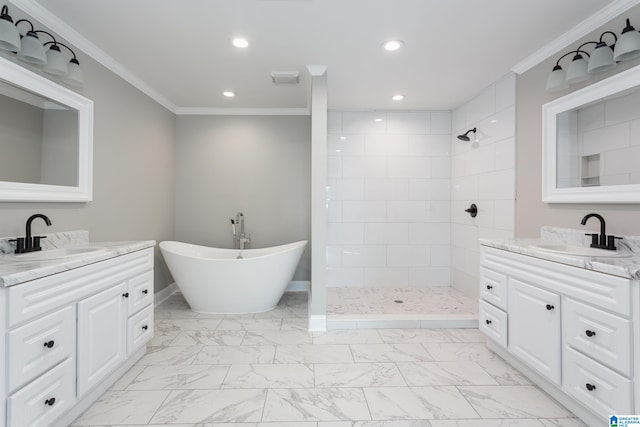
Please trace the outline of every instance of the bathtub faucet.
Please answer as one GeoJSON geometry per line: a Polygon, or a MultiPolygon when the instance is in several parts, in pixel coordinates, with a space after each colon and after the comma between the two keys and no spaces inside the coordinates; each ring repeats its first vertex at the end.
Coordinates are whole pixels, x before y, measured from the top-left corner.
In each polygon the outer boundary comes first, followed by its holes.
{"type": "Polygon", "coordinates": [[[242,212],[238,212],[236,216],[235,220],[231,220],[232,224],[232,228],[234,241],[234,247],[237,249],[243,250],[247,248],[250,243],[250,238],[245,232],[244,216],[242,212]]]}

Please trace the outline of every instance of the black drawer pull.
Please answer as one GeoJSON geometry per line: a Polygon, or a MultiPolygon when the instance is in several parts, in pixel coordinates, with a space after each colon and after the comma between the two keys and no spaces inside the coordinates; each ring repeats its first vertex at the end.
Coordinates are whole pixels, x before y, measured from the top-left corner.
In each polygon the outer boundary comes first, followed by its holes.
{"type": "Polygon", "coordinates": [[[484,321],[486,322],[485,323],[488,325],[492,323],[492,321],[488,319],[484,321]]]}
{"type": "Polygon", "coordinates": [[[142,292],[142,294],[146,294],[144,295],[148,294],[148,290],[146,289],[145,288],[142,292]]]}
{"type": "Polygon", "coordinates": [[[491,285],[486,285],[486,289],[489,290],[490,290],[494,287],[491,285]]]}
{"type": "Polygon", "coordinates": [[[548,304],[547,303],[546,308],[548,311],[554,310],[555,307],[553,305],[548,304]]]}
{"type": "Polygon", "coordinates": [[[587,330],[586,329],[585,333],[588,337],[592,337],[596,335],[596,332],[595,331],[587,330]]]}
{"type": "Polygon", "coordinates": [[[55,346],[55,342],[52,340],[49,341],[44,343],[44,347],[46,347],[50,349],[55,346]]]}
{"type": "Polygon", "coordinates": [[[147,330],[148,329],[148,325],[146,325],[142,326],[143,331],[144,330],[147,330]]]}
{"type": "Polygon", "coordinates": [[[56,401],[55,397],[52,397],[52,398],[45,400],[45,402],[44,403],[49,406],[53,406],[54,405],[56,401]]]}
{"type": "Polygon", "coordinates": [[[125,293],[124,293],[121,295],[125,298],[128,298],[129,297],[129,293],[127,292],[125,293]]]}
{"type": "Polygon", "coordinates": [[[588,391],[592,391],[596,389],[596,386],[588,383],[586,384],[586,388],[588,391]]]}

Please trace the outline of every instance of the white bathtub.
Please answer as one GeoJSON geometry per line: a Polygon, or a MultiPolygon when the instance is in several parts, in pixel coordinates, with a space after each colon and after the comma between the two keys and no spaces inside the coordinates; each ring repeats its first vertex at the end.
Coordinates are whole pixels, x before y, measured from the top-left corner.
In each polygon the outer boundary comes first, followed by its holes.
{"type": "Polygon", "coordinates": [[[237,259],[240,251],[235,249],[220,249],[173,241],[165,241],[160,243],[159,247],[175,282],[193,311],[205,313],[241,313],[262,312],[274,309],[292,278],[307,243],[306,240],[274,247],[259,249],[248,249],[241,252],[243,259],[237,259]]]}

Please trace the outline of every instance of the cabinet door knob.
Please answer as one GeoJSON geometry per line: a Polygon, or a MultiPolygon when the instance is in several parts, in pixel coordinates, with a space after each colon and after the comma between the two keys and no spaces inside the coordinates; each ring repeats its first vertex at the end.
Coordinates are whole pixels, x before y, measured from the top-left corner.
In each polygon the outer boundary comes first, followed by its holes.
{"type": "Polygon", "coordinates": [[[491,285],[486,285],[486,289],[489,290],[490,290],[494,287],[491,285]]]}
{"type": "Polygon", "coordinates": [[[142,292],[142,294],[146,294],[144,295],[148,294],[148,290],[146,289],[145,288],[142,292]]]}
{"type": "Polygon", "coordinates": [[[142,326],[143,331],[144,330],[147,330],[148,329],[148,325],[146,325],[142,326]]]}
{"type": "Polygon", "coordinates": [[[44,403],[49,406],[53,406],[54,405],[56,400],[55,397],[51,397],[53,398],[46,399],[44,403]]]}
{"type": "Polygon", "coordinates": [[[555,307],[553,305],[547,304],[546,307],[546,309],[550,311],[553,310],[554,310],[555,307]]]}
{"type": "Polygon", "coordinates": [[[484,321],[486,322],[485,323],[488,325],[492,323],[492,321],[488,319],[484,321]]]}
{"type": "Polygon", "coordinates": [[[127,292],[125,293],[124,293],[121,295],[125,298],[128,298],[129,297],[129,293],[127,292]]]}
{"type": "Polygon", "coordinates": [[[51,340],[49,341],[44,343],[44,347],[46,347],[50,349],[50,348],[54,347],[55,343],[53,340],[51,340]]]}
{"type": "Polygon", "coordinates": [[[588,383],[586,384],[586,388],[588,391],[592,391],[596,389],[596,386],[588,383]]]}
{"type": "Polygon", "coordinates": [[[596,335],[596,332],[595,331],[587,330],[586,329],[585,333],[588,337],[592,337],[596,335]]]}

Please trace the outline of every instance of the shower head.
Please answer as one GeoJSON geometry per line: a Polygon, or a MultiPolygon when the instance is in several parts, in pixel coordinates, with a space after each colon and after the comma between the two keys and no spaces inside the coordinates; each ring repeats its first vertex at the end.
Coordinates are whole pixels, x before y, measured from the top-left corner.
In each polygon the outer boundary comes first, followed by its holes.
{"type": "Polygon", "coordinates": [[[474,126],[474,128],[469,130],[463,134],[457,136],[458,139],[467,142],[471,140],[469,136],[467,135],[471,132],[476,133],[476,129],[474,126]]]}

